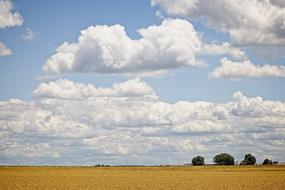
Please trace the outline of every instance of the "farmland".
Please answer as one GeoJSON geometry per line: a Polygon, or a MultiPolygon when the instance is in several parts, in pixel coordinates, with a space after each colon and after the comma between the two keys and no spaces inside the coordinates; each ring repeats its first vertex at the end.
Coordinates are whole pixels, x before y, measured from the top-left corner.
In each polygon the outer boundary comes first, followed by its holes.
{"type": "Polygon", "coordinates": [[[0,184],[1,190],[31,190],[42,189],[51,190],[60,189],[75,190],[108,189],[191,189],[195,190],[202,189],[222,189],[239,190],[243,189],[280,190],[285,188],[285,165],[277,165],[275,166],[216,166],[186,167],[182,166],[172,167],[173,166],[165,167],[4,167],[0,167],[0,184]]]}

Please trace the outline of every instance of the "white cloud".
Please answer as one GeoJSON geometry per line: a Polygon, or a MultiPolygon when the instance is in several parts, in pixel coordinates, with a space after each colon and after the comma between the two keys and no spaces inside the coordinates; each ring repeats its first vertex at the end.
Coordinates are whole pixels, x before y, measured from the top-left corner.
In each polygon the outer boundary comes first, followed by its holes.
{"type": "Polygon", "coordinates": [[[220,66],[213,71],[210,75],[213,78],[224,78],[235,79],[239,80],[250,77],[285,77],[285,67],[283,66],[271,65],[256,65],[251,62],[251,61],[247,60],[239,62],[235,62],[227,59],[228,58],[224,58],[220,60],[221,66],[220,66]]]}
{"type": "Polygon", "coordinates": [[[245,96],[240,92],[237,92],[233,94],[233,98],[236,102],[233,106],[231,113],[238,116],[251,117],[258,117],[273,116],[284,117],[285,115],[285,110],[284,103],[276,101],[266,101],[261,97],[259,97],[249,98],[245,96]]]}
{"type": "Polygon", "coordinates": [[[239,45],[285,45],[285,11],[284,2],[279,0],[242,0],[238,1],[234,0],[218,0],[214,1],[200,0],[151,0],[152,6],[159,6],[170,15],[177,15],[192,20],[197,20],[195,19],[203,20],[210,26],[220,31],[228,32],[232,42],[239,45]]]}
{"type": "Polygon", "coordinates": [[[28,42],[29,42],[33,41],[36,36],[37,32],[35,32],[30,28],[26,28],[25,30],[25,34],[22,35],[22,39],[28,42]]]}
{"type": "Polygon", "coordinates": [[[103,136],[105,135],[97,137],[83,139],[83,144],[93,147],[91,148],[96,150],[101,151],[105,154],[109,154],[122,155],[120,156],[126,155],[129,153],[128,148],[124,147],[126,146],[119,143],[117,142],[120,141],[117,137],[113,135],[103,136]],[[117,139],[116,140],[116,141],[113,140],[117,139]]]}
{"type": "Polygon", "coordinates": [[[221,123],[217,121],[205,120],[207,121],[199,120],[193,121],[177,125],[174,126],[172,130],[173,132],[180,133],[189,133],[198,132],[217,131],[221,131],[225,132],[229,129],[231,129],[231,126],[228,124],[221,123]]]}
{"type": "Polygon", "coordinates": [[[81,83],[76,83],[72,81],[65,79],[61,79],[47,83],[42,83],[35,89],[33,93],[35,97],[40,98],[47,98],[70,99],[84,99],[94,97],[132,97],[149,98],[158,99],[153,89],[146,83],[140,79],[136,78],[122,83],[116,83],[110,88],[97,88],[91,84],[86,85],[81,83]]]}
{"type": "Polygon", "coordinates": [[[126,163],[126,157],[130,163],[177,163],[177,159],[188,161],[189,155],[206,154],[209,160],[218,152],[223,151],[231,153],[237,157],[243,152],[250,152],[262,159],[264,154],[270,152],[273,159],[280,159],[284,157],[285,153],[283,148],[285,131],[285,102],[264,100],[260,97],[247,97],[240,92],[234,93],[232,101],[225,103],[201,102],[192,102],[182,101],[174,103],[161,102],[158,98],[145,98],[145,96],[155,96],[153,89],[147,84],[139,79],[118,83],[109,88],[94,87],[94,85],[77,83],[61,79],[56,81],[40,84],[34,93],[37,98],[29,102],[13,99],[6,101],[0,101],[0,164],[34,163],[32,158],[36,157],[38,163],[51,164],[74,164],[115,163],[122,164],[126,163]],[[108,154],[108,160],[105,159],[108,154]]]}
{"type": "Polygon", "coordinates": [[[223,42],[225,43],[220,43],[204,44],[202,48],[201,54],[208,55],[224,55],[226,54],[238,60],[243,60],[247,58],[247,57],[244,51],[240,50],[239,48],[233,47],[227,42],[223,42]]]}
{"type": "Polygon", "coordinates": [[[197,33],[190,22],[182,20],[164,20],[160,26],[153,26],[137,30],[142,37],[137,40],[133,40],[127,36],[124,27],[119,25],[107,26],[92,26],[82,31],[76,43],[68,43],[66,42],[56,49],[56,53],[52,57],[48,59],[44,67],[44,71],[53,73],[68,72],[87,72],[110,73],[119,73],[140,72],[157,71],[189,65],[197,66],[202,64],[196,60],[196,54],[200,49],[201,43],[197,33]]]}
{"type": "Polygon", "coordinates": [[[131,39],[126,33],[124,27],[119,25],[107,26],[92,26],[82,31],[76,43],[64,43],[56,49],[56,53],[47,60],[43,68],[45,73],[52,73],[56,74],[64,72],[81,72],[85,73],[89,72],[104,73],[129,73],[140,75],[161,74],[170,69],[174,69],[185,66],[196,66],[200,67],[206,64],[196,58],[200,55],[211,54],[227,54],[239,58],[244,57],[244,53],[237,48],[231,47],[228,43],[216,44],[203,44],[199,35],[194,28],[191,23],[180,19],[167,19],[162,21],[161,25],[144,28],[137,30],[142,37],[137,40],[131,39]]]}
{"type": "Polygon", "coordinates": [[[39,143],[35,145],[29,143],[25,144],[15,143],[11,143],[4,149],[3,153],[8,156],[15,157],[29,158],[32,159],[44,157],[53,158],[57,158],[59,157],[59,153],[56,151],[51,149],[50,145],[47,143],[39,143]]]}
{"type": "Polygon", "coordinates": [[[12,12],[13,7],[13,3],[9,0],[0,0],[0,28],[12,27],[13,26],[18,26],[22,25],[23,21],[23,19],[19,12],[12,12]]]}
{"type": "Polygon", "coordinates": [[[4,43],[0,42],[0,56],[7,56],[12,55],[12,51],[8,48],[6,46],[4,43]]]}

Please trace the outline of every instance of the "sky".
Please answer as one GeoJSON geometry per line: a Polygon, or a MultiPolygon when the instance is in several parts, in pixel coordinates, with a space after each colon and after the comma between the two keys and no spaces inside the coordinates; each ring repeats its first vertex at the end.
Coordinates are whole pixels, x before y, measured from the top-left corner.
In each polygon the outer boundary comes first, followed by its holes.
{"type": "Polygon", "coordinates": [[[198,0],[164,0],[120,1],[110,0],[98,1],[86,0],[82,1],[68,0],[57,1],[17,0],[0,0],[0,165],[84,165],[109,164],[113,165],[136,164],[154,165],[159,164],[178,164],[189,163],[194,156],[203,155],[209,164],[215,155],[222,152],[230,153],[240,162],[247,153],[253,154],[260,163],[266,158],[285,162],[284,138],[285,134],[285,92],[284,88],[285,76],[285,3],[281,0],[218,0],[214,1],[198,0]]]}

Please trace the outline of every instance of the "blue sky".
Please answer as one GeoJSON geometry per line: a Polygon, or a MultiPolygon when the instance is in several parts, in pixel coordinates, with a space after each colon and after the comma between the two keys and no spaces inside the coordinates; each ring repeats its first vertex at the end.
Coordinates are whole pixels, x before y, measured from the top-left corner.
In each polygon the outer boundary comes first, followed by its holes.
{"type": "MultiPolygon", "coordinates": [[[[17,155],[27,164],[91,164],[94,157],[105,163],[111,154],[111,163],[123,164],[127,159],[132,163],[143,162],[153,164],[163,161],[164,156],[151,159],[156,149],[162,148],[161,154],[166,156],[169,163],[174,163],[176,159],[168,153],[175,151],[182,163],[187,161],[184,155],[194,155],[199,153],[212,156],[215,151],[207,149],[207,142],[218,141],[233,142],[237,138],[251,138],[252,143],[263,138],[255,147],[247,149],[242,142],[233,153],[241,158],[239,151],[253,151],[257,155],[272,151],[268,156],[275,159],[284,160],[285,150],[278,145],[285,141],[279,138],[284,135],[285,93],[284,89],[285,75],[284,57],[285,35],[284,27],[285,6],[282,2],[263,0],[264,4],[253,1],[243,1],[238,5],[229,1],[219,0],[213,9],[207,9],[203,0],[196,4],[196,9],[192,9],[192,1],[147,0],[143,1],[121,1],[109,0],[99,1],[85,0],[80,2],[73,0],[51,1],[38,1],[34,0],[20,1],[0,0],[2,13],[0,11],[0,42],[13,53],[0,56],[0,100],[2,104],[0,119],[6,128],[1,129],[3,142],[12,144],[20,150],[27,150],[31,155],[24,155],[11,151],[7,144],[2,147],[5,151],[0,159],[0,163],[18,164],[17,155]],[[149,151],[131,152],[139,142],[127,139],[134,130],[149,151]],[[72,150],[62,148],[63,144],[75,145],[85,158],[67,158],[66,153],[72,150]],[[81,101],[84,109],[91,109],[92,114],[77,115],[72,113],[73,108],[75,113],[78,105],[73,100],[81,101]],[[28,135],[43,135],[43,140],[35,139],[38,144],[33,147],[28,135]],[[73,134],[76,129],[70,126],[84,126],[84,135],[80,136],[73,134]],[[214,115],[224,111],[226,119],[208,118],[208,115],[214,115]],[[98,139],[103,139],[97,146],[102,147],[108,146],[111,151],[101,152],[96,149],[98,139]],[[19,13],[21,17],[9,22],[5,15],[19,13]],[[97,96],[111,98],[113,102],[98,103],[97,96]],[[113,115],[109,122],[98,118],[100,114],[113,115]],[[124,101],[130,98],[137,98],[129,100],[130,110],[122,106],[124,101]],[[46,152],[36,154],[32,151],[45,146],[46,152]],[[46,155],[55,153],[52,162],[42,158],[46,155]],[[126,138],[118,148],[113,143],[118,144],[120,135],[126,138]],[[69,44],[60,52],[55,51],[65,42],[69,44]],[[49,115],[45,121],[51,124],[42,124],[43,113],[49,115]],[[102,105],[114,107],[112,111],[103,109],[102,105]],[[176,116],[185,108],[189,114],[176,116]],[[64,101],[69,101],[71,111],[64,106],[64,101]],[[115,126],[127,127],[125,133],[115,126]],[[91,157],[86,149],[91,148],[94,152],[91,157]],[[69,135],[62,137],[62,132],[69,134],[68,130],[74,131],[69,135]],[[86,102],[94,98],[93,107],[86,102]],[[123,102],[118,103],[115,97],[121,97],[123,102]],[[253,9],[252,13],[245,11],[249,6],[253,9]],[[144,134],[142,130],[151,131],[151,135],[144,134]],[[111,50],[107,56],[103,55],[106,49],[111,50]],[[202,143],[197,138],[201,136],[205,139],[202,143]],[[24,122],[14,126],[16,120],[24,122]],[[87,117],[97,117],[92,122],[87,117]],[[127,143],[133,143],[134,147],[128,147],[127,143]],[[114,112],[123,112],[117,117],[114,112]],[[140,113],[147,119],[143,122],[140,113]],[[211,133],[216,134],[216,138],[211,138],[211,133]],[[79,42],[77,38],[88,39],[79,42]],[[257,148],[265,145],[267,149],[257,148]],[[158,123],[166,128],[157,127],[158,123]],[[68,119],[73,123],[63,122],[68,119]],[[209,121],[201,124],[200,120],[209,121]],[[243,136],[237,135],[242,130],[243,136]],[[85,133],[93,134],[86,137],[85,133]],[[143,128],[133,127],[143,125],[143,128]],[[15,140],[18,135],[21,140],[15,140]],[[236,135],[230,136],[231,131],[236,135]],[[34,114],[35,118],[28,118],[34,114]],[[131,124],[126,124],[129,119],[131,124]],[[11,158],[11,162],[5,161],[11,158]],[[117,63],[121,64],[118,69],[117,63]],[[257,136],[264,133],[262,137],[257,136]]],[[[232,143],[223,146],[225,151],[232,149],[232,143]]]]}
{"type": "MultiPolygon", "coordinates": [[[[13,56],[1,57],[0,60],[2,66],[0,83],[2,91],[0,98],[6,100],[13,97],[28,100],[32,98],[31,92],[41,81],[36,78],[42,74],[42,67],[48,57],[53,54],[55,48],[65,41],[74,41],[78,36],[80,31],[91,25],[109,25],[120,24],[124,26],[129,36],[134,39],[139,38],[137,29],[160,23],[161,22],[155,15],[158,7],[151,7],[149,1],[124,1],[120,2],[112,1],[84,1],[78,5],[78,2],[72,0],[67,3],[63,1],[58,2],[54,1],[41,2],[37,1],[14,1],[14,7],[20,12],[24,19],[23,25],[19,27],[13,27],[2,30],[0,30],[1,40],[7,44],[13,51],[13,56]],[[34,38],[31,42],[25,42],[21,37],[25,32],[25,28],[31,28],[36,34],[34,38]]],[[[212,80],[208,78],[208,74],[213,68],[217,67],[220,56],[206,57],[210,67],[202,70],[195,68],[187,68],[171,72],[168,77],[156,78],[147,78],[146,80],[156,88],[161,98],[166,101],[174,102],[180,100],[203,100],[224,102],[229,100],[232,93],[239,90],[251,96],[261,96],[267,99],[280,100],[285,100],[285,92],[280,89],[284,82],[284,78],[278,78],[252,79],[241,81],[212,80]]],[[[95,74],[69,74],[63,76],[78,81],[93,83],[100,86],[110,85],[117,80],[124,80],[126,77],[95,74]]],[[[205,40],[212,41],[228,41],[228,35],[224,33],[220,33],[215,30],[203,25],[200,21],[193,22],[196,29],[203,34],[205,40]]],[[[284,58],[277,58],[272,61],[258,58],[255,52],[249,51],[250,59],[257,60],[263,64],[267,63],[272,64],[284,64],[284,58]]]]}
{"type": "MultiPolygon", "coordinates": [[[[46,59],[53,53],[55,48],[63,42],[75,40],[78,36],[80,31],[90,25],[105,24],[111,25],[119,23],[126,26],[129,34],[136,39],[137,36],[136,29],[151,24],[149,23],[158,22],[154,14],[155,10],[149,6],[149,2],[143,1],[134,3],[133,1],[124,1],[125,4],[112,1],[86,1],[79,5],[77,1],[68,1],[68,3],[64,1],[48,1],[44,2],[34,1],[25,2],[19,1],[15,1],[15,6],[21,13],[24,18],[24,22],[22,26],[18,27],[8,28],[4,30],[0,30],[1,38],[14,52],[14,56],[5,57],[1,57],[1,63],[5,69],[1,69],[1,87],[4,88],[0,98],[4,100],[13,97],[31,99],[31,92],[40,81],[36,81],[36,77],[42,73],[42,66],[46,59]],[[38,33],[32,42],[25,42],[21,37],[25,32],[25,28],[29,28],[38,33]],[[126,11],[128,6],[135,7],[126,11]],[[11,85],[16,87],[11,89],[11,85]],[[21,81],[21,85],[17,84],[21,81]]],[[[96,82],[97,76],[90,78],[83,76],[78,80],[96,82]]],[[[100,80],[99,83],[108,80],[112,80],[107,77],[100,80]]]]}

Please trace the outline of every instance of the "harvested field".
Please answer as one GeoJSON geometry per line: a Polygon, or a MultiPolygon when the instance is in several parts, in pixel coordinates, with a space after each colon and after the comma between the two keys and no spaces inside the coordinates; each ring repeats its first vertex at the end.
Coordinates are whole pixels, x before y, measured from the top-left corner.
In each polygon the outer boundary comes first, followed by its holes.
{"type": "Polygon", "coordinates": [[[283,190],[285,186],[285,166],[281,165],[277,166],[222,166],[184,167],[0,167],[0,186],[2,190],[32,190],[41,189],[52,190],[63,189],[72,190],[115,189],[191,189],[195,190],[202,189],[218,189],[243,190],[247,189],[274,190],[283,190]]]}

